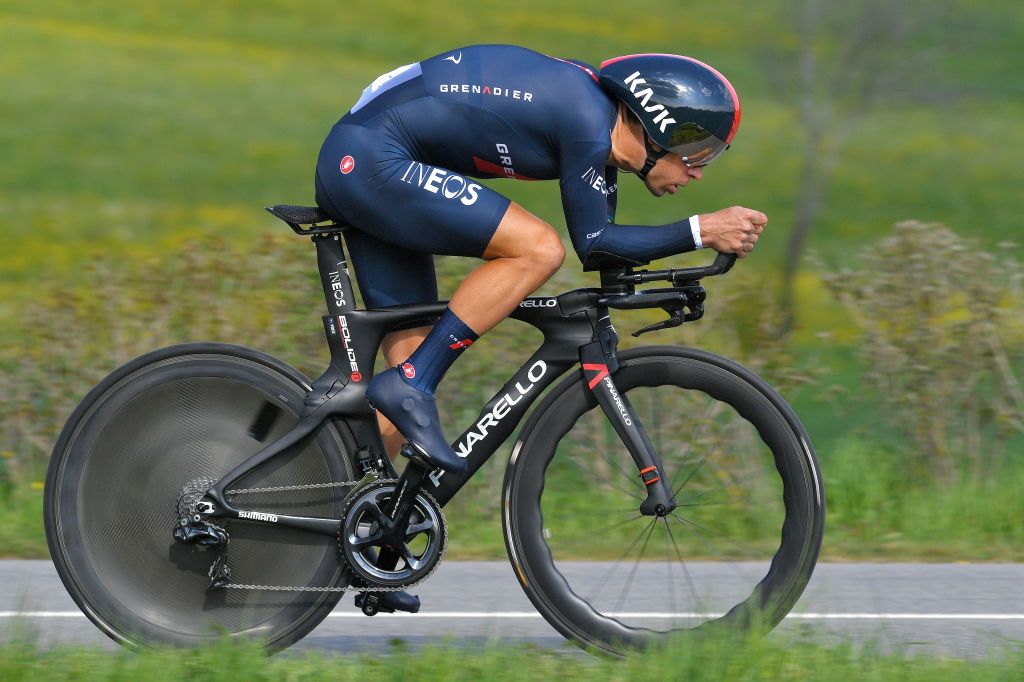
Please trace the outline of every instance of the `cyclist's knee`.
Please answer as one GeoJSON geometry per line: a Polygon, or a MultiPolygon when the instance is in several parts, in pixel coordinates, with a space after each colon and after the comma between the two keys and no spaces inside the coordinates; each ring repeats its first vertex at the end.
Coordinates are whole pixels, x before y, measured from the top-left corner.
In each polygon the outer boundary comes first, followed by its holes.
{"type": "Polygon", "coordinates": [[[559,268],[564,260],[565,250],[557,233],[551,225],[530,213],[517,204],[512,203],[491,239],[483,255],[484,259],[505,258],[517,259],[529,270],[549,275],[559,268]]]}
{"type": "Polygon", "coordinates": [[[566,254],[564,246],[560,238],[551,226],[544,223],[547,229],[538,233],[530,242],[530,252],[528,256],[532,262],[549,275],[557,271],[563,265],[566,254]]]}

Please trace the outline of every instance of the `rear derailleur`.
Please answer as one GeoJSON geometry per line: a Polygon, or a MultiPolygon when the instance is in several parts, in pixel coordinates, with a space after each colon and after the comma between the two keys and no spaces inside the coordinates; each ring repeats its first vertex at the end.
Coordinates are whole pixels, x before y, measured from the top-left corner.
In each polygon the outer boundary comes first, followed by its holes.
{"type": "Polygon", "coordinates": [[[216,548],[218,553],[208,572],[209,577],[208,590],[224,587],[230,583],[231,571],[227,564],[227,551],[230,539],[226,529],[209,521],[205,515],[213,511],[212,502],[202,499],[215,481],[199,478],[186,484],[179,495],[176,507],[179,521],[173,531],[174,540],[182,544],[194,544],[201,547],[216,548]]]}

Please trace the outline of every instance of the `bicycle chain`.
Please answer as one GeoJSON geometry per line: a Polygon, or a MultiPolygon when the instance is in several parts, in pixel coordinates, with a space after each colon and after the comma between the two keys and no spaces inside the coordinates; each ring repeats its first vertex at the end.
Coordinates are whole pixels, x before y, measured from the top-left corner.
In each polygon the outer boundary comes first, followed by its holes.
{"type": "Polygon", "coordinates": [[[307,484],[284,486],[257,488],[242,489],[225,491],[225,495],[232,496],[246,494],[289,491],[328,488],[356,486],[363,481],[340,482],[313,484],[307,484]]]}
{"type": "MultiPolygon", "coordinates": [[[[416,582],[404,587],[325,587],[229,583],[222,586],[223,589],[232,589],[328,593],[341,593],[351,590],[362,592],[399,592],[416,586],[428,580],[441,564],[440,559],[432,570],[416,582]]],[[[301,490],[357,486],[365,480],[355,481],[254,488],[225,491],[227,496],[261,493],[270,493],[301,490]]],[[[194,507],[216,481],[204,478],[193,481],[190,485],[201,483],[205,485],[190,502],[188,508],[194,513],[194,507]]],[[[189,485],[178,499],[179,518],[181,516],[182,502],[189,485]]],[[[397,484],[398,479],[373,479],[377,482],[397,484]]],[[[444,530],[443,546],[447,545],[448,536],[447,525],[442,523],[444,530]]],[[[222,527],[207,521],[223,531],[222,527]]],[[[422,494],[430,495],[422,490],[422,494]]],[[[339,553],[344,563],[344,557],[339,553]]]]}

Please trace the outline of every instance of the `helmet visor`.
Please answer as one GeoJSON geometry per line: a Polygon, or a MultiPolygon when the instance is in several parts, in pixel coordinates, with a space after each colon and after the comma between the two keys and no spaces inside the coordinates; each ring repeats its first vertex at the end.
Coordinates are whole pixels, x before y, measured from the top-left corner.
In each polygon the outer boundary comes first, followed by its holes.
{"type": "Polygon", "coordinates": [[[675,127],[670,134],[668,151],[679,156],[688,167],[695,167],[704,166],[708,164],[729,148],[728,144],[700,126],[696,123],[688,122],[675,127]]]}

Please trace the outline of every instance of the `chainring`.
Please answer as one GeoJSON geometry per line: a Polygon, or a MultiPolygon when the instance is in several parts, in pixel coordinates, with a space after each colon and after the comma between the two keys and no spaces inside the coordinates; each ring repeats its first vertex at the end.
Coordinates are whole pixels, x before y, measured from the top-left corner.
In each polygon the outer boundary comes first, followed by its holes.
{"type": "Polygon", "coordinates": [[[440,565],[447,547],[447,526],[442,508],[430,494],[422,490],[416,495],[410,517],[408,530],[400,547],[388,546],[382,536],[382,527],[389,521],[385,509],[398,484],[397,480],[388,479],[376,481],[354,492],[345,506],[338,541],[339,551],[355,577],[360,578],[370,590],[398,590],[413,586],[427,578],[440,565]],[[386,548],[392,556],[397,552],[398,558],[393,568],[377,566],[381,551],[386,548]]]}

